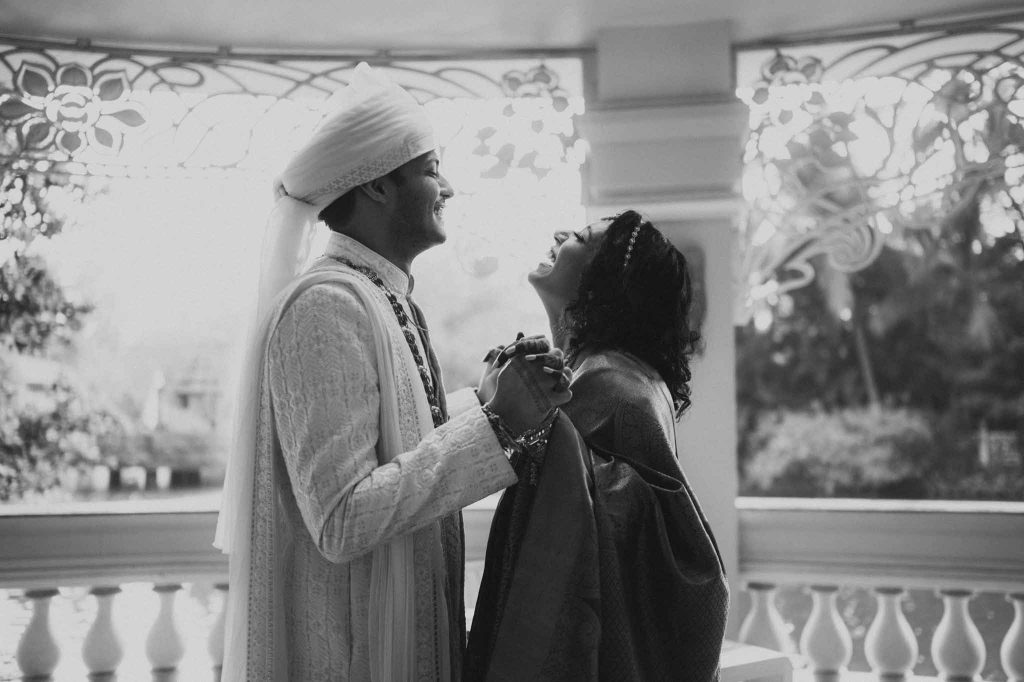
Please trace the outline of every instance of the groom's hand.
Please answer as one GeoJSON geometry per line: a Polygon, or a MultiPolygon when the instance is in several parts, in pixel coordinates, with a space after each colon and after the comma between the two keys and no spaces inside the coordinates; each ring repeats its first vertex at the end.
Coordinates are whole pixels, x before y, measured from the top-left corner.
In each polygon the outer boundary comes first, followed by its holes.
{"type": "Polygon", "coordinates": [[[550,372],[545,371],[546,364],[528,360],[521,356],[515,356],[505,364],[498,374],[496,389],[493,396],[488,402],[490,407],[505,423],[514,434],[519,434],[539,426],[554,408],[568,401],[572,394],[560,380],[553,380],[550,372]]]}

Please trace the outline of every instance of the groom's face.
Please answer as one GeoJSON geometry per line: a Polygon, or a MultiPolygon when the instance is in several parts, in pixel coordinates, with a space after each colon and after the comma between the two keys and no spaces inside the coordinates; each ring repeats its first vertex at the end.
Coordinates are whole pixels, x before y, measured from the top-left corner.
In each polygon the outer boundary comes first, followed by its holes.
{"type": "Polygon", "coordinates": [[[446,200],[454,194],[452,187],[440,172],[438,155],[431,151],[405,164],[390,176],[395,184],[395,203],[392,223],[398,237],[405,248],[417,253],[444,242],[446,238],[443,215],[446,200]]]}

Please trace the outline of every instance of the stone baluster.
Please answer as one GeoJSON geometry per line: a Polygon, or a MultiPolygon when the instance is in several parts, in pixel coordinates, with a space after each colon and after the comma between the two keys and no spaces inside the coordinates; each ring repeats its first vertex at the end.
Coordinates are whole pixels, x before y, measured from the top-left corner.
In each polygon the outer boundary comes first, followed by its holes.
{"type": "Polygon", "coordinates": [[[97,614],[85,637],[82,648],[83,660],[91,676],[115,673],[122,660],[124,653],[123,645],[113,623],[112,614],[114,596],[122,591],[120,587],[102,586],[91,589],[91,594],[95,596],[97,601],[97,614]]]}
{"type": "Polygon", "coordinates": [[[181,590],[182,586],[178,584],[166,584],[164,585],[155,585],[153,589],[159,595],[160,605],[159,612],[147,637],[146,644],[146,654],[154,672],[163,673],[174,671],[177,667],[184,655],[184,644],[175,620],[174,605],[177,591],[181,590]]]}
{"type": "Polygon", "coordinates": [[[852,657],[852,640],[848,629],[838,613],[836,602],[837,586],[817,585],[810,587],[813,602],[812,611],[800,638],[800,651],[807,660],[816,680],[837,682],[852,657]]]}
{"type": "Polygon", "coordinates": [[[902,681],[912,674],[918,655],[918,645],[916,637],[902,610],[902,597],[904,589],[896,587],[880,587],[875,590],[877,603],[876,614],[866,634],[864,645],[866,658],[874,673],[881,679],[894,682],[902,681]]]}
{"type": "Polygon", "coordinates": [[[20,640],[16,653],[16,660],[25,679],[49,677],[55,670],[60,658],[60,649],[50,629],[50,607],[52,597],[60,594],[57,589],[26,590],[25,597],[32,601],[32,616],[20,640]]]}
{"type": "Polygon", "coordinates": [[[974,594],[968,590],[940,590],[939,594],[944,602],[944,613],[934,634],[931,645],[931,653],[934,664],[942,679],[957,682],[976,680],[984,665],[986,652],[984,642],[969,613],[968,602],[974,594]]]}
{"type": "Polygon", "coordinates": [[[1012,593],[1007,595],[1007,600],[1013,604],[1014,612],[1014,619],[1004,638],[1000,648],[1000,660],[1008,682],[1024,682],[1024,593],[1012,593]]]}
{"type": "Polygon", "coordinates": [[[751,600],[750,608],[740,628],[738,637],[741,642],[790,654],[794,652],[794,647],[774,600],[776,587],[773,583],[752,582],[745,585],[751,600]]]}
{"type": "Polygon", "coordinates": [[[221,593],[222,597],[220,611],[210,632],[208,640],[208,652],[219,680],[219,672],[223,665],[225,645],[225,638],[226,616],[228,601],[228,584],[224,583],[215,584],[215,589],[221,593]]]}

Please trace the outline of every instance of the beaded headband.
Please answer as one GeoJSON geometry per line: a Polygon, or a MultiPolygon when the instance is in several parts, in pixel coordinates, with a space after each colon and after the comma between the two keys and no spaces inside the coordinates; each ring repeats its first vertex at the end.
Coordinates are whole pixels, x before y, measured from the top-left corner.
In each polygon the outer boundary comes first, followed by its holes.
{"type": "Polygon", "coordinates": [[[637,237],[644,222],[641,221],[633,230],[626,250],[623,267],[624,271],[628,266],[637,237]]]}

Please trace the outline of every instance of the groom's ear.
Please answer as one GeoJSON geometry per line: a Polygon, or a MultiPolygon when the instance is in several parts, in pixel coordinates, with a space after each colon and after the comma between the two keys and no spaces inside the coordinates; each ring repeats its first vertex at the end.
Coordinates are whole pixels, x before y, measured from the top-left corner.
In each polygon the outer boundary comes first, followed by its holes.
{"type": "Polygon", "coordinates": [[[389,189],[387,185],[387,176],[381,176],[358,186],[358,189],[361,191],[373,201],[381,204],[386,203],[389,189]]]}

